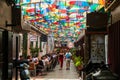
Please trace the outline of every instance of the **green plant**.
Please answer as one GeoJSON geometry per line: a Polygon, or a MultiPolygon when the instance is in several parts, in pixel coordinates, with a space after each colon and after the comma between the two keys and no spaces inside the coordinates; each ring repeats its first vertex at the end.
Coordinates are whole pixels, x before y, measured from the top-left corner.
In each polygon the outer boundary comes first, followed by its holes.
{"type": "Polygon", "coordinates": [[[75,56],[74,59],[74,63],[76,67],[81,66],[83,63],[83,58],[80,56],[75,56]]]}
{"type": "Polygon", "coordinates": [[[22,54],[24,58],[27,58],[27,50],[24,50],[23,48],[23,54],[22,54]]]}
{"type": "Polygon", "coordinates": [[[75,54],[77,49],[75,48],[71,48],[70,51],[73,55],[75,54]]]}
{"type": "Polygon", "coordinates": [[[69,51],[72,53],[72,58],[74,63],[76,67],[81,66],[83,63],[83,59],[80,55],[76,55],[77,48],[74,48],[69,51]]]}
{"type": "Polygon", "coordinates": [[[41,49],[37,48],[30,48],[31,55],[34,56],[38,56],[39,50],[41,49]]]}
{"type": "Polygon", "coordinates": [[[24,33],[23,36],[23,42],[22,49],[23,53],[22,54],[24,58],[27,58],[27,42],[28,36],[27,38],[28,34],[26,33],[24,33]]]}

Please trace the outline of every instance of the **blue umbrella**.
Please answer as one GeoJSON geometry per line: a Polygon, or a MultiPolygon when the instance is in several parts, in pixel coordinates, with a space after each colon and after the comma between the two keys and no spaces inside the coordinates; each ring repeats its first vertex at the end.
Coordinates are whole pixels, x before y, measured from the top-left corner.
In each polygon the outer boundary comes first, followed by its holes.
{"type": "Polygon", "coordinates": [[[55,0],[44,0],[45,2],[49,4],[53,4],[55,0]]]}
{"type": "Polygon", "coordinates": [[[89,3],[88,2],[80,1],[76,1],[76,5],[84,7],[89,6],[89,3]]]}
{"type": "Polygon", "coordinates": [[[78,12],[81,13],[85,12],[85,10],[81,9],[79,9],[78,12]]]}

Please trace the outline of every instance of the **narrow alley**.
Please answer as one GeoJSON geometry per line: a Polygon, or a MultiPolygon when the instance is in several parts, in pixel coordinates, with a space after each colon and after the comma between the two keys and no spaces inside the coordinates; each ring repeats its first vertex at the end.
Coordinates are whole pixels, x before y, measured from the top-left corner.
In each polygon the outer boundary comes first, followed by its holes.
{"type": "Polygon", "coordinates": [[[0,0],[0,58],[0,80],[120,80],[120,36],[120,0],[0,0]]]}

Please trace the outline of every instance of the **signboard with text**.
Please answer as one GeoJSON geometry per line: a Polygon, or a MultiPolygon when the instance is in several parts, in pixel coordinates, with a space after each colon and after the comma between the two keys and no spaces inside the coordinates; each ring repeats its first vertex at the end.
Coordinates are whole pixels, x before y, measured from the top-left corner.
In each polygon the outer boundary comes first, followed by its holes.
{"type": "Polygon", "coordinates": [[[33,35],[30,35],[30,41],[37,41],[37,36],[33,35]]]}

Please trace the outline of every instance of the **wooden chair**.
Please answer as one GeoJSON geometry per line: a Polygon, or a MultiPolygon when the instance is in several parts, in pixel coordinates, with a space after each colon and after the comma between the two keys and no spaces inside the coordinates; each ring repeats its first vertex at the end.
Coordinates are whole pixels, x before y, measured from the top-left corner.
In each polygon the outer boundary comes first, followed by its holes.
{"type": "Polygon", "coordinates": [[[29,64],[29,68],[30,74],[36,76],[36,66],[34,62],[30,62],[29,64]]]}

